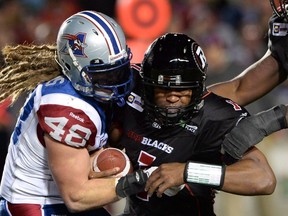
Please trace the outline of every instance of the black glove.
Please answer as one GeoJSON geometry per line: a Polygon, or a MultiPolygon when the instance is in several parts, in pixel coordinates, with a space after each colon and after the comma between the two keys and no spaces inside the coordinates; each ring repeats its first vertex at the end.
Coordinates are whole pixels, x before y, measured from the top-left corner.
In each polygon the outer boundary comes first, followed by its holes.
{"type": "Polygon", "coordinates": [[[280,80],[282,81],[287,78],[288,70],[288,34],[287,36],[288,30],[288,23],[284,21],[284,17],[278,17],[274,12],[273,14],[269,20],[268,41],[268,48],[269,48],[271,52],[273,57],[278,61],[279,67],[281,74],[280,80]]]}
{"type": "Polygon", "coordinates": [[[247,150],[251,147],[259,143],[265,137],[273,133],[282,129],[287,128],[286,114],[286,110],[287,110],[285,105],[280,105],[272,108],[266,111],[261,112],[257,114],[243,119],[239,122],[237,126],[232,129],[226,136],[223,142],[224,151],[236,159],[240,159],[247,150]]]}
{"type": "Polygon", "coordinates": [[[143,191],[147,180],[148,179],[148,175],[145,171],[141,170],[137,170],[137,171],[122,177],[118,180],[118,182],[116,186],[116,193],[118,196],[123,198],[128,196],[136,194],[143,191]]]}

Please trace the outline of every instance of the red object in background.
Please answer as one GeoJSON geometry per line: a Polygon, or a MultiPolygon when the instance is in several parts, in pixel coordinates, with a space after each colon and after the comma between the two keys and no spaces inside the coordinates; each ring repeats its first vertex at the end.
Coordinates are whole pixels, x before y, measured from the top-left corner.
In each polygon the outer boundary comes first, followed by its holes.
{"type": "Polygon", "coordinates": [[[133,58],[131,59],[131,63],[141,63],[144,57],[145,52],[150,44],[154,40],[148,40],[134,39],[132,38],[127,40],[127,44],[131,50],[133,55],[133,58]]]}
{"type": "Polygon", "coordinates": [[[171,19],[171,6],[169,0],[118,0],[116,3],[116,17],[118,22],[122,27],[126,35],[132,38],[143,39],[154,39],[164,33],[168,27],[171,19]]]}
{"type": "Polygon", "coordinates": [[[0,125],[6,126],[10,126],[13,120],[13,117],[12,116],[7,110],[11,103],[11,99],[9,98],[8,98],[1,103],[0,104],[0,125]]]}

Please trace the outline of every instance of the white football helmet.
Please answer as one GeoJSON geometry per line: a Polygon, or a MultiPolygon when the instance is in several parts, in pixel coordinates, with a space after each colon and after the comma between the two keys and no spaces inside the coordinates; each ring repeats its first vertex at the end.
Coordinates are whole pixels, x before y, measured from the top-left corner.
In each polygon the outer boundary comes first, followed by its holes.
{"type": "Polygon", "coordinates": [[[126,39],[121,27],[110,17],[101,13],[93,11],[83,11],[73,15],[64,21],[60,28],[57,38],[57,62],[61,67],[63,72],[71,82],[73,86],[77,91],[86,96],[93,97],[98,101],[103,102],[116,102],[120,106],[125,104],[124,97],[131,91],[133,78],[130,66],[130,62],[132,54],[126,44],[126,39]]]}

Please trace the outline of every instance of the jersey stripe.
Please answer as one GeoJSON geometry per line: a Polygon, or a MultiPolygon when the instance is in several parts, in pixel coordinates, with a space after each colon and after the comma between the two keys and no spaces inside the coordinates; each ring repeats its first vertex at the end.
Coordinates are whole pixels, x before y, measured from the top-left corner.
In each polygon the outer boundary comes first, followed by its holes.
{"type": "Polygon", "coordinates": [[[12,135],[13,144],[16,144],[21,133],[22,127],[22,123],[26,121],[33,109],[34,103],[34,98],[36,95],[35,90],[31,95],[30,99],[27,101],[25,106],[23,106],[23,111],[21,115],[19,116],[19,120],[17,120],[17,122],[16,126],[12,135]]]}

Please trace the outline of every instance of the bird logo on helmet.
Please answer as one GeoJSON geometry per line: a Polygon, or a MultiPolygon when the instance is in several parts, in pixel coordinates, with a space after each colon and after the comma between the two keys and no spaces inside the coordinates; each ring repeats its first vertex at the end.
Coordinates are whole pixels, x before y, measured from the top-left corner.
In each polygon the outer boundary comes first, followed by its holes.
{"type": "MultiPolygon", "coordinates": [[[[87,45],[84,40],[85,40],[85,34],[79,33],[77,35],[65,34],[64,34],[62,38],[68,40],[69,44],[69,46],[72,50],[74,55],[77,56],[87,57],[84,52],[85,47],[87,47],[87,45]]],[[[68,54],[67,46],[64,46],[62,50],[60,52],[67,54],[68,54]]]]}

